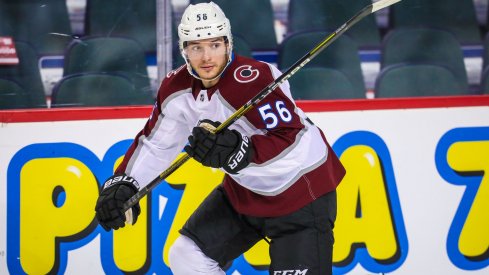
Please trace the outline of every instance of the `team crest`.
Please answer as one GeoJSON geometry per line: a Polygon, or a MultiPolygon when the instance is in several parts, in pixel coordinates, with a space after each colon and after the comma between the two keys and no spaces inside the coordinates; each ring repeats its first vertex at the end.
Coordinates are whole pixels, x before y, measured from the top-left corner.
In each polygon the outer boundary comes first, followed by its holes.
{"type": "Polygon", "coordinates": [[[166,77],[168,78],[174,75],[175,75],[186,66],[184,65],[183,65],[178,68],[167,73],[166,77]]]}
{"type": "Polygon", "coordinates": [[[260,72],[256,69],[252,69],[251,65],[245,65],[238,67],[234,72],[234,77],[238,82],[243,83],[247,83],[253,81],[258,78],[260,72]]]}

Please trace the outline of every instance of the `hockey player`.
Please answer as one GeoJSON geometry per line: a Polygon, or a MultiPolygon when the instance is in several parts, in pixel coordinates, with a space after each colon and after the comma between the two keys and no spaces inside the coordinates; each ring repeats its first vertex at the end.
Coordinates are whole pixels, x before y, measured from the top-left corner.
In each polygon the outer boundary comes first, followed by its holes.
{"type": "MultiPolygon", "coordinates": [[[[229,21],[219,7],[212,2],[187,6],[178,28],[179,46],[187,64],[167,74],[161,85],[152,114],[144,127],[137,135],[116,172],[104,185],[96,205],[96,216],[101,226],[106,230],[122,228],[126,219],[121,205],[137,192],[140,184],[144,186],[170,165],[183,148],[192,157],[206,166],[222,169],[226,174],[222,183],[208,195],[187,221],[169,252],[170,268],[174,274],[224,274],[223,267],[265,237],[270,244],[270,274],[332,274],[333,228],[336,216],[336,188],[345,174],[345,170],[320,129],[313,124],[295,104],[289,89],[289,84],[285,82],[227,129],[215,134],[207,130],[226,119],[282,73],[273,65],[233,54],[233,41],[229,21]]],[[[132,208],[132,223],[136,222],[141,209],[138,204],[132,208]]]]}

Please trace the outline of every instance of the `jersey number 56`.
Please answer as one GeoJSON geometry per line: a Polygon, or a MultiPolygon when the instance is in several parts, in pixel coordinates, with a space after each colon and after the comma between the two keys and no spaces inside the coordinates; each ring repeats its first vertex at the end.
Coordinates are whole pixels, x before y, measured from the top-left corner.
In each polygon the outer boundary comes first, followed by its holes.
{"type": "Polygon", "coordinates": [[[266,125],[266,128],[269,129],[275,128],[278,124],[279,123],[279,119],[285,122],[290,122],[292,119],[292,115],[289,110],[285,107],[285,103],[282,101],[276,101],[275,104],[275,108],[274,110],[270,104],[268,104],[264,105],[258,108],[260,114],[262,118],[266,125]]]}

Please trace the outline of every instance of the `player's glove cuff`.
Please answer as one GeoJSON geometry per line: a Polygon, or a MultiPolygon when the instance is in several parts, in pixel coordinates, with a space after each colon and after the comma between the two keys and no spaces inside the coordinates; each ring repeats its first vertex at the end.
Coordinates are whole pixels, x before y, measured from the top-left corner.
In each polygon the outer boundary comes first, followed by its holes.
{"type": "Polygon", "coordinates": [[[236,135],[238,140],[237,145],[230,155],[227,158],[225,163],[222,167],[225,171],[231,174],[237,174],[241,170],[249,165],[253,157],[254,152],[250,137],[246,136],[235,130],[231,130],[232,133],[236,135]]]}
{"type": "Polygon", "coordinates": [[[136,180],[129,176],[123,174],[121,175],[114,175],[107,179],[103,186],[96,204],[95,210],[96,212],[96,217],[102,227],[107,231],[111,229],[118,229],[125,226],[125,221],[133,225],[137,220],[137,218],[141,211],[138,203],[130,209],[128,215],[124,212],[124,203],[128,200],[135,194],[138,192],[139,186],[136,180]]]}

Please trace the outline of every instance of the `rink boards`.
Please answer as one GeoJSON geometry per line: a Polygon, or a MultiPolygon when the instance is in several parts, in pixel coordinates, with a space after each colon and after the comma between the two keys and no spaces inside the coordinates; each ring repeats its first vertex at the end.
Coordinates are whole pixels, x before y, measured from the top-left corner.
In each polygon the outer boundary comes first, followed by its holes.
{"type": "MultiPolygon", "coordinates": [[[[486,175],[489,170],[489,96],[457,98],[299,102],[300,106],[315,124],[321,128],[348,171],[338,190],[338,215],[335,231],[334,274],[364,274],[381,273],[404,274],[487,274],[489,270],[489,179],[486,175]]],[[[178,235],[178,230],[204,197],[219,183],[223,175],[220,171],[205,168],[191,160],[163,182],[147,197],[141,201],[142,213],[136,225],[108,234],[94,222],[94,207],[100,183],[111,174],[135,135],[144,124],[152,108],[146,107],[71,109],[0,113],[0,274],[120,274],[124,271],[151,274],[169,274],[167,251],[178,235]]],[[[228,270],[227,274],[269,274],[264,268],[269,264],[267,243],[262,242],[236,260],[228,270]]]]}

